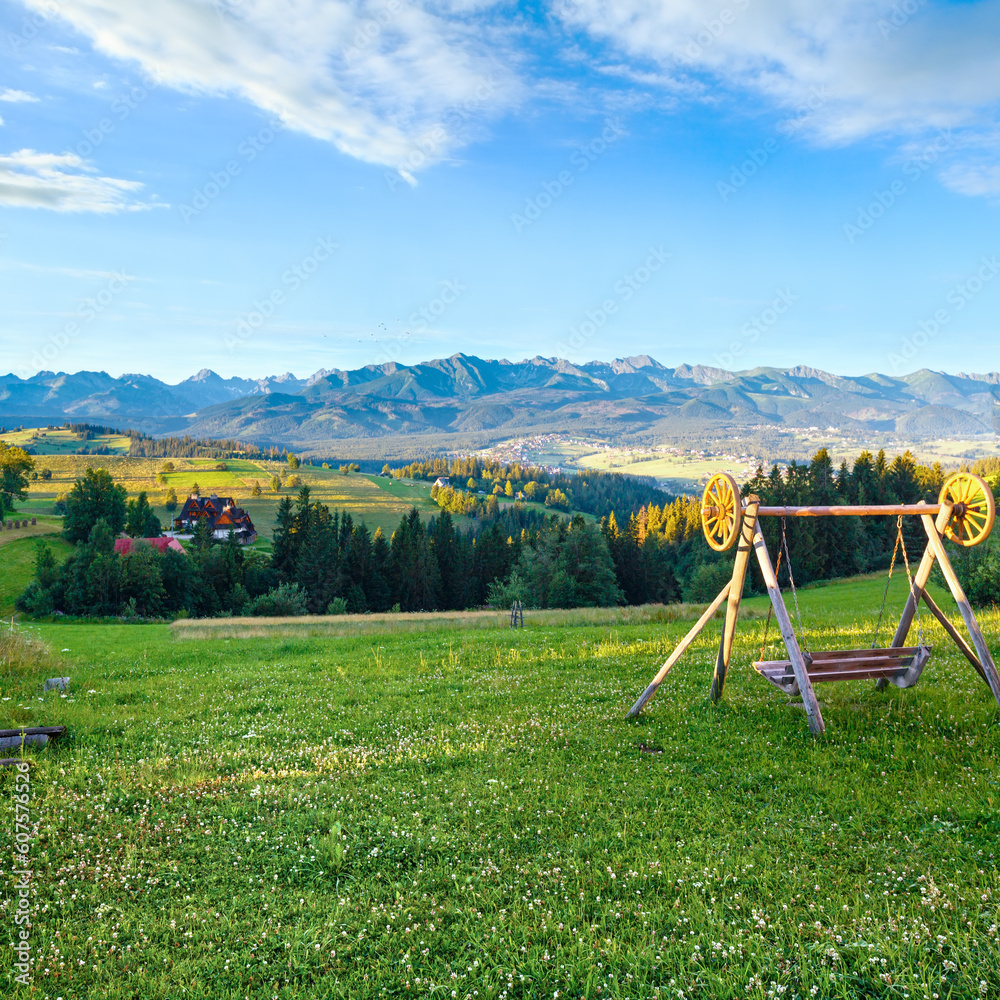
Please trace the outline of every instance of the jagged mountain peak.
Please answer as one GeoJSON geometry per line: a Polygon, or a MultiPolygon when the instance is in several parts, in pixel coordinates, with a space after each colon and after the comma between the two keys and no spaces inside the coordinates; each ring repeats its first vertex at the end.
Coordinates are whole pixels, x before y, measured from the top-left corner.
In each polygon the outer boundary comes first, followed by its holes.
{"type": "Polygon", "coordinates": [[[114,378],[105,372],[41,372],[24,380],[12,374],[0,378],[0,415],[8,422],[19,415],[104,422],[247,439],[270,443],[419,434],[440,436],[476,432],[501,438],[557,429],[605,435],[622,432],[667,440],[680,427],[686,435],[732,433],[742,428],[831,426],[923,436],[952,433],[989,434],[1000,399],[1000,375],[951,374],[924,369],[897,377],[876,373],[847,377],[804,365],[786,368],[762,367],[736,372],[706,365],[666,367],[647,354],[581,363],[558,357],[491,360],[456,351],[452,356],[408,365],[389,360],[354,369],[322,368],[302,379],[289,372],[257,378],[224,377],[206,367],[174,386],[149,375],[131,373],[114,378]]]}

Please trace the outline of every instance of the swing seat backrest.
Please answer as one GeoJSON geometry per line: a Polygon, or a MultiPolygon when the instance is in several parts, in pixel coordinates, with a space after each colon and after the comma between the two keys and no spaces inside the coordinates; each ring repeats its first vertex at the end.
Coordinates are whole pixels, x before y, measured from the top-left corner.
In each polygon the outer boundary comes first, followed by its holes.
{"type": "MultiPolygon", "coordinates": [[[[926,646],[865,649],[803,652],[810,681],[814,684],[822,682],[869,679],[889,682],[900,688],[911,687],[916,683],[931,654],[931,648],[926,646]]],[[[798,694],[799,690],[790,659],[754,662],[754,668],[771,683],[788,694],[798,694]]]]}

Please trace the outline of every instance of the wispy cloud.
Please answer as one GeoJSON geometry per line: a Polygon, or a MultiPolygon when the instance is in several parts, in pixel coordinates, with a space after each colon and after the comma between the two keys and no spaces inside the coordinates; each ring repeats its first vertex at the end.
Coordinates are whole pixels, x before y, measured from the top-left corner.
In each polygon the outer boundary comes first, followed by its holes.
{"type": "Polygon", "coordinates": [[[28,148],[13,153],[0,156],[0,205],[16,207],[43,208],[61,212],[89,212],[106,214],[152,207],[135,200],[136,193],[142,188],[142,183],[97,175],[78,155],[66,153],[60,154],[41,153],[28,148]]]}
{"type": "Polygon", "coordinates": [[[11,103],[37,103],[39,98],[27,92],[8,88],[0,92],[0,102],[11,103]]]}
{"type": "MultiPolygon", "coordinates": [[[[651,105],[671,114],[686,101],[705,101],[759,111],[761,101],[794,118],[805,105],[813,109],[794,131],[802,138],[832,146],[876,136],[906,143],[941,128],[961,131],[971,140],[993,127],[1000,98],[1000,0],[956,4],[929,0],[832,0],[820,5],[802,0],[552,0],[535,21],[515,7],[492,0],[164,0],[152,6],[126,0],[60,0],[59,15],[108,57],[140,66],[158,82],[187,92],[234,95],[362,161],[398,168],[403,175],[451,157],[473,133],[453,111],[475,102],[478,123],[515,106],[561,100],[578,108],[617,97],[622,108],[649,108],[644,95],[658,95],[651,105]],[[552,78],[552,60],[576,70],[573,80],[552,78]]],[[[957,142],[941,179],[966,194],[995,186],[993,154],[971,153],[971,142],[957,142]]],[[[31,9],[51,11],[51,0],[24,0],[31,9]]]]}
{"type": "MultiPolygon", "coordinates": [[[[1000,2],[989,0],[973,4],[939,4],[918,0],[905,4],[879,0],[831,0],[820,7],[800,0],[682,0],[660,3],[643,0],[568,0],[557,8],[564,23],[640,65],[655,66],[676,81],[700,78],[714,80],[705,97],[719,99],[721,86],[732,102],[740,91],[767,99],[777,108],[792,111],[808,103],[811,94],[824,94],[822,105],[811,114],[803,133],[827,144],[844,144],[875,135],[907,139],[941,128],[962,129],[974,136],[991,128],[1000,99],[1000,2]]],[[[995,161],[967,170],[957,166],[942,175],[944,182],[969,194],[994,185],[995,161]]]]}
{"type": "MultiPolygon", "coordinates": [[[[20,261],[0,260],[0,270],[9,270],[14,269],[46,274],[54,274],[88,280],[113,278],[119,272],[48,265],[41,265],[20,261]]],[[[131,277],[131,281],[148,281],[152,279],[131,277]]]]}
{"type": "MultiPolygon", "coordinates": [[[[164,0],[148,7],[129,0],[62,0],[58,14],[91,40],[97,49],[112,58],[140,64],[157,82],[190,92],[231,94],[244,98],[298,130],[331,143],[346,154],[371,163],[394,166],[410,157],[417,143],[426,146],[421,165],[445,159],[462,139],[442,125],[451,111],[478,97],[482,114],[512,101],[516,84],[497,48],[503,30],[478,15],[474,5],[440,5],[427,0],[264,0],[164,0]],[[488,102],[481,99],[483,80],[490,80],[488,102]]],[[[27,0],[31,8],[50,6],[50,0],[27,0]]]]}

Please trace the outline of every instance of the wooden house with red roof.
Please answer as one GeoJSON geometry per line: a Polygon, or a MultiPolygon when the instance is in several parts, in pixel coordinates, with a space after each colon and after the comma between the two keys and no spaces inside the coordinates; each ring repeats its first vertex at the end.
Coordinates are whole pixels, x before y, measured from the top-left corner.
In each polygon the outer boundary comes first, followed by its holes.
{"type": "Polygon", "coordinates": [[[237,505],[233,498],[223,498],[213,494],[206,498],[193,493],[186,501],[181,511],[174,519],[174,531],[193,531],[199,519],[207,519],[212,529],[214,537],[220,540],[226,540],[231,530],[240,544],[250,544],[256,540],[257,534],[248,512],[237,505]]]}

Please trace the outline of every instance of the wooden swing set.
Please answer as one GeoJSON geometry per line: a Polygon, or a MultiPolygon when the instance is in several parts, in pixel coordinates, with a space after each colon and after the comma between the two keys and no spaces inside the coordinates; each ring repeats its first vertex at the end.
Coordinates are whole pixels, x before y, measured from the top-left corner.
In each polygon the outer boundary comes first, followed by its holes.
{"type": "Polygon", "coordinates": [[[756,556],[771,602],[760,659],[752,665],[768,681],[787,694],[801,696],[811,731],[819,735],[826,729],[812,685],[820,682],[874,679],[881,690],[891,683],[900,688],[915,685],[932,652],[924,642],[919,610],[921,600],[987,684],[1000,707],[1000,678],[984,637],[943,545],[944,537],[963,547],[978,545],[988,537],[996,515],[992,491],[982,479],[969,473],[956,473],[943,484],[938,503],[844,506],[766,507],[753,494],[742,500],[738,485],[730,475],[721,472],[710,479],[702,500],[702,526],[708,544],[717,551],[726,551],[739,541],[732,577],[671,654],[627,715],[637,717],[675,663],[726,601],[726,615],[710,693],[712,701],[721,699],[732,653],[740,603],[752,551],[756,556]],[[777,582],[777,575],[760,528],[760,517],[781,517],[782,527],[777,570],[784,556],[797,615],[798,604],[785,528],[788,517],[887,516],[897,516],[896,540],[872,648],[807,652],[800,644],[777,582]],[[876,647],[896,558],[901,550],[911,589],[890,646],[876,647]],[[925,590],[936,559],[973,641],[971,646],[925,590]],[[928,541],[916,572],[912,574],[901,527],[905,516],[920,516],[928,541]],[[781,660],[763,660],[772,612],[789,656],[781,660]],[[915,616],[918,624],[918,645],[905,645],[915,616]]]}

